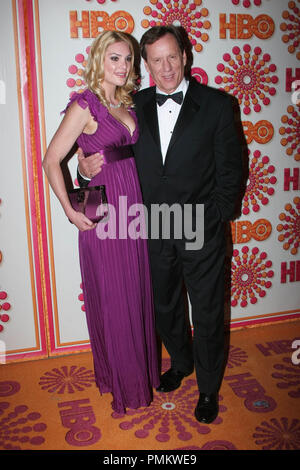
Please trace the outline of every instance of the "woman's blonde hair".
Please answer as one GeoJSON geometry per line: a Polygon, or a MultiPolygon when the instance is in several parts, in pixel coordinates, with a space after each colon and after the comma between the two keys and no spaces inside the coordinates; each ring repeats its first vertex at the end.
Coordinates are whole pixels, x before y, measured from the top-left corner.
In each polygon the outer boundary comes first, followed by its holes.
{"type": "Polygon", "coordinates": [[[117,31],[104,31],[94,40],[91,46],[86,67],[84,73],[84,77],[88,88],[96,94],[101,102],[106,106],[108,105],[104,90],[101,86],[104,76],[104,58],[107,47],[116,42],[124,42],[128,44],[131,54],[131,65],[127,80],[123,87],[116,87],[116,98],[120,101],[127,107],[133,106],[133,101],[131,95],[132,92],[138,88],[136,82],[137,77],[135,73],[134,66],[135,61],[133,44],[128,34],[117,31]]]}

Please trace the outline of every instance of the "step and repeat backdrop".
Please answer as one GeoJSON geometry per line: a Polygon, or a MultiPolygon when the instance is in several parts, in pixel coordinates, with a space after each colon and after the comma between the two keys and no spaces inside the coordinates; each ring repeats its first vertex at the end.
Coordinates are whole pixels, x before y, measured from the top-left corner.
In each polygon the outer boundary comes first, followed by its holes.
{"type": "MultiPolygon", "coordinates": [[[[262,323],[294,319],[300,316],[300,141],[299,137],[300,75],[300,1],[276,0],[50,0],[2,0],[0,20],[1,49],[0,70],[0,125],[1,141],[0,208],[0,346],[2,361],[18,361],[80,351],[89,348],[78,256],[77,230],[67,220],[42,171],[42,159],[48,145],[62,118],[61,113],[73,92],[85,89],[83,73],[91,41],[103,30],[114,29],[130,33],[138,40],[147,29],[154,25],[169,24],[182,25],[186,30],[191,41],[193,55],[192,74],[200,82],[211,87],[222,89],[236,97],[239,103],[249,171],[239,217],[228,228],[228,278],[226,289],[226,322],[230,328],[258,325],[262,323]]],[[[77,160],[76,155],[67,162],[70,173],[75,185],[77,160]]],[[[142,64],[142,88],[153,84],[142,64]]]]}

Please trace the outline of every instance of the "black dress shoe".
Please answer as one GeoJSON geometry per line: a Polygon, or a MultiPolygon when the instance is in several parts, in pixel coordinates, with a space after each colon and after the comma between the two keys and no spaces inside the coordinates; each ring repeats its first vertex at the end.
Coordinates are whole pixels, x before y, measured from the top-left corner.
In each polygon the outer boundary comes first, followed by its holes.
{"type": "Polygon", "coordinates": [[[195,410],[195,416],[198,421],[204,423],[208,424],[213,422],[216,418],[218,414],[218,401],[217,394],[210,394],[200,393],[199,400],[195,410]]]}
{"type": "Polygon", "coordinates": [[[171,368],[166,372],[162,375],[160,385],[155,389],[159,392],[164,392],[164,393],[173,391],[180,387],[182,379],[187,376],[191,374],[193,371],[191,371],[187,373],[171,368]]]}

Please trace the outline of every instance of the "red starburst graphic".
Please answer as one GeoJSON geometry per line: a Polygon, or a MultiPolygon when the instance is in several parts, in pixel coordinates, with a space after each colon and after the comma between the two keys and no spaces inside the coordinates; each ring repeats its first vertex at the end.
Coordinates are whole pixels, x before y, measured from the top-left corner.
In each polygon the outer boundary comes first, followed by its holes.
{"type": "Polygon", "coordinates": [[[296,3],[300,4],[300,0],[296,1],[291,1],[287,4],[290,10],[284,10],[282,14],[282,18],[286,21],[280,24],[280,28],[284,33],[282,37],[282,41],[288,45],[287,49],[289,53],[294,54],[296,51],[296,56],[299,61],[300,59],[299,45],[300,37],[300,8],[296,4],[296,3]]]}
{"type": "Polygon", "coordinates": [[[248,8],[252,6],[252,4],[258,7],[260,7],[262,4],[262,0],[231,0],[232,4],[236,6],[242,5],[246,8],[248,8]]]}
{"type": "Polygon", "coordinates": [[[260,252],[256,246],[251,250],[245,245],[241,250],[241,254],[236,248],[233,252],[233,257],[231,273],[232,286],[231,291],[231,304],[233,307],[237,306],[239,302],[241,307],[247,307],[249,299],[251,304],[255,304],[259,298],[265,297],[268,289],[272,286],[272,282],[268,280],[274,276],[274,272],[270,269],[272,266],[272,261],[267,260],[267,252],[260,252]]]}
{"type": "Polygon", "coordinates": [[[200,450],[207,450],[214,451],[223,450],[221,451],[228,450],[237,450],[236,446],[231,442],[230,441],[222,440],[217,440],[213,441],[210,441],[203,445],[200,450]]]}
{"type": "Polygon", "coordinates": [[[289,203],[285,205],[285,212],[280,213],[279,218],[281,222],[277,227],[277,231],[281,233],[278,237],[278,240],[283,243],[283,250],[290,250],[290,254],[297,255],[300,241],[300,198],[296,196],[293,200],[295,206],[289,203]]]}
{"type": "MultiPolygon", "coordinates": [[[[106,3],[106,0],[98,0],[96,1],[100,4],[102,4],[106,3]]],[[[113,2],[118,1],[116,0],[109,0],[113,2]]],[[[87,0],[86,1],[90,2],[93,0],[87,0]]]]}
{"type": "Polygon", "coordinates": [[[243,207],[242,211],[244,215],[248,215],[252,209],[256,213],[260,210],[260,204],[265,205],[269,203],[269,197],[274,194],[274,189],[272,186],[277,183],[277,178],[272,174],[276,171],[274,165],[270,165],[270,160],[268,156],[262,156],[260,151],[256,150],[253,154],[253,157],[250,164],[249,178],[243,202],[243,207]]]}
{"type": "Polygon", "coordinates": [[[283,136],[280,142],[282,146],[286,147],[286,155],[291,156],[294,154],[294,161],[300,161],[300,116],[298,111],[294,106],[290,105],[287,108],[288,115],[284,115],[280,118],[283,125],[279,130],[279,134],[283,136]]]}
{"type": "Polygon", "coordinates": [[[184,27],[192,44],[195,51],[200,52],[203,48],[202,42],[204,43],[208,41],[209,37],[207,30],[211,28],[211,22],[205,18],[210,14],[207,8],[203,8],[199,9],[202,4],[202,0],[181,0],[181,2],[172,0],[166,0],[162,1],[154,0],[149,0],[154,7],[144,6],[143,13],[153,19],[143,19],[141,22],[142,27],[146,29],[150,27],[162,25],[175,25],[184,27]]]}
{"type": "Polygon", "coordinates": [[[27,405],[18,405],[11,411],[8,413],[5,411],[9,408],[10,404],[7,402],[0,402],[0,416],[6,412],[7,414],[0,420],[0,448],[7,450],[21,450],[23,444],[37,446],[39,446],[45,442],[45,439],[41,433],[47,429],[46,423],[37,421],[41,418],[41,414],[37,412],[28,412],[29,410],[27,405]]]}
{"type": "MultiPolygon", "coordinates": [[[[8,296],[7,292],[3,291],[0,291],[0,322],[4,323],[8,322],[10,318],[8,314],[6,312],[10,310],[11,306],[12,305],[8,302],[6,300],[8,296]]],[[[3,323],[2,325],[1,323],[0,325],[0,331],[1,333],[4,329],[3,323]]],[[[0,265],[2,261],[2,253],[0,250],[0,265]]],[[[0,205],[2,201],[0,198],[0,205]]]]}
{"type": "MultiPolygon", "coordinates": [[[[195,431],[200,434],[207,434],[211,432],[210,427],[197,422],[194,417],[194,410],[199,397],[199,392],[196,380],[187,378],[181,388],[173,392],[162,394],[155,394],[154,399],[149,407],[135,410],[128,410],[126,414],[127,419],[123,421],[124,415],[120,415],[116,413],[111,414],[113,418],[122,420],[119,425],[122,430],[127,431],[136,428],[135,437],[142,439],[147,438],[151,433],[155,433],[155,439],[159,442],[166,442],[170,440],[172,436],[177,435],[177,438],[182,441],[187,441],[191,439],[195,431]],[[129,420],[130,416],[135,417],[129,420]]],[[[222,403],[223,397],[219,395],[219,399],[220,405],[218,410],[222,413],[228,409],[222,403]]],[[[221,416],[218,416],[212,424],[217,425],[223,422],[221,416]]]]}
{"type": "MultiPolygon", "coordinates": [[[[84,298],[83,292],[81,292],[78,296],[78,300],[81,302],[83,302],[81,308],[82,311],[85,311],[84,298]]],[[[82,290],[82,284],[81,282],[80,287],[82,290]]]]}
{"type": "Polygon", "coordinates": [[[74,365],[70,367],[66,366],[62,366],[61,368],[55,368],[50,371],[46,372],[40,379],[39,385],[41,386],[42,390],[46,390],[50,393],[56,393],[60,394],[77,392],[84,391],[89,387],[95,382],[94,373],[84,367],[78,367],[74,365]]]}
{"type": "Polygon", "coordinates": [[[226,64],[220,63],[217,66],[217,70],[223,73],[223,76],[218,75],[214,78],[217,85],[225,84],[221,88],[237,97],[239,104],[244,106],[242,111],[246,114],[250,114],[252,107],[255,112],[261,112],[262,105],[266,106],[270,104],[270,96],[276,95],[276,89],[272,86],[278,82],[278,76],[273,74],[277,69],[276,65],[272,64],[268,65],[271,59],[270,55],[266,53],[262,55],[262,49],[259,47],[255,47],[253,53],[251,51],[251,46],[247,44],[243,46],[243,53],[238,46],[233,47],[232,51],[234,58],[228,53],[223,54],[223,59],[226,64]]]}
{"type": "Polygon", "coordinates": [[[267,450],[295,450],[300,448],[300,421],[297,419],[291,419],[291,423],[287,417],[283,417],[279,419],[272,418],[269,422],[266,421],[262,422],[260,426],[256,427],[255,432],[253,435],[256,444],[262,446],[262,449],[267,450]]]}
{"type": "MultiPolygon", "coordinates": [[[[71,96],[75,91],[79,93],[83,91],[86,84],[84,80],[83,73],[84,75],[84,70],[87,64],[87,58],[81,53],[75,54],[75,64],[71,64],[68,68],[68,72],[73,76],[67,79],[66,83],[69,88],[73,89],[69,96],[71,96]]],[[[90,45],[86,49],[86,53],[88,54],[90,49],[90,45]]]]}
{"type": "MultiPolygon", "coordinates": [[[[9,311],[11,307],[10,303],[5,301],[7,298],[7,294],[5,291],[1,291],[0,294],[0,312],[4,311],[5,312],[9,311]]],[[[1,312],[0,317],[1,322],[5,323],[9,321],[10,318],[8,314],[6,313],[2,313],[1,312]]],[[[3,331],[4,327],[1,323],[0,326],[0,332],[3,331]]]]}
{"type": "Polygon", "coordinates": [[[248,354],[244,351],[241,348],[230,345],[229,350],[229,352],[227,364],[227,368],[232,368],[236,366],[239,366],[246,362],[248,358],[248,354]]]}

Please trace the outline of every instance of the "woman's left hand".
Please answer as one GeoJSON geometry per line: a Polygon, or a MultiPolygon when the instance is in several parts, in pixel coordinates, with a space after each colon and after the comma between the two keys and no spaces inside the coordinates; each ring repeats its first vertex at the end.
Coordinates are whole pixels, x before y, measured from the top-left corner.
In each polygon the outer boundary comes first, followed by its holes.
{"type": "Polygon", "coordinates": [[[72,209],[67,215],[67,216],[72,223],[81,231],[85,231],[94,229],[97,225],[97,224],[93,222],[89,219],[82,213],[76,211],[72,209]]]}

